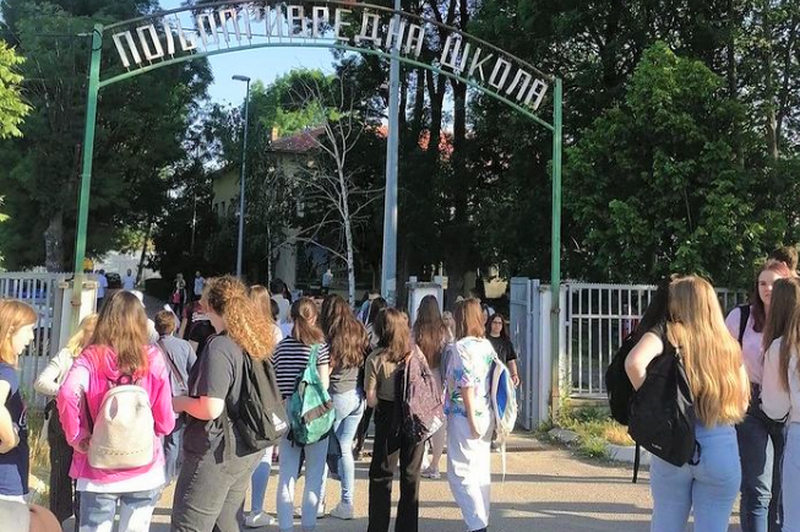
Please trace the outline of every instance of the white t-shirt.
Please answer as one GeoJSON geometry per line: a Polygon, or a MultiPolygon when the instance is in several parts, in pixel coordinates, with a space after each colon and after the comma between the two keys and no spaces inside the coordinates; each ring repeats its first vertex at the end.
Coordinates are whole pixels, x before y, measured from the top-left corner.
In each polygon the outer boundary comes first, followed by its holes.
{"type": "MultiPolygon", "coordinates": [[[[100,482],[93,480],[82,478],[77,479],[77,491],[83,491],[95,493],[131,493],[154,490],[161,487],[166,483],[164,466],[160,467],[153,467],[147,472],[141,475],[122,480],[111,482],[100,482]]],[[[160,441],[155,443],[161,445],[160,441]]]]}
{"type": "Polygon", "coordinates": [[[205,281],[205,280],[202,276],[200,277],[196,277],[194,281],[194,294],[197,295],[201,295],[204,287],[205,281]]]}
{"type": "Polygon", "coordinates": [[[97,298],[105,298],[106,289],[108,286],[108,282],[106,276],[102,274],[98,274],[98,281],[97,298]]]}
{"type": "Polygon", "coordinates": [[[271,298],[277,303],[279,309],[278,318],[278,322],[282,324],[289,322],[291,305],[288,300],[281,295],[275,295],[271,298]]]}
{"type": "Polygon", "coordinates": [[[123,277],[123,289],[126,290],[134,290],[135,286],[135,276],[131,275],[127,275],[123,277]]]}

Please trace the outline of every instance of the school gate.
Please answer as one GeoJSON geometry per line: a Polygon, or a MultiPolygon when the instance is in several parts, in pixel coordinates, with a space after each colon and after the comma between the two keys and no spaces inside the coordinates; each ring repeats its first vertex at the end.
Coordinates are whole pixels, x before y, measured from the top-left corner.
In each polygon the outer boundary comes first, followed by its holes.
{"type": "MultiPolygon", "coordinates": [[[[397,171],[391,155],[396,157],[397,105],[399,94],[397,84],[399,63],[428,70],[457,81],[508,106],[552,133],[552,165],[551,285],[556,291],[560,283],[562,112],[562,79],[542,72],[528,62],[485,41],[432,19],[401,11],[399,0],[395,0],[395,9],[351,1],[329,0],[289,3],[272,0],[253,1],[234,0],[178,8],[108,25],[95,24],[92,40],[75,252],[75,284],[82,286],[96,121],[101,90],[108,86],[182,62],[258,48],[325,48],[378,56],[390,60],[390,101],[386,199],[384,207],[383,296],[393,294],[395,279],[387,279],[386,274],[396,272],[397,180],[388,178],[397,171]],[[440,45],[442,52],[430,60],[422,57],[426,40],[440,45]],[[545,103],[552,104],[552,118],[546,121],[536,113],[545,103]]],[[[552,339],[550,357],[558,357],[558,320],[559,300],[555,297],[549,321],[552,339]]],[[[80,309],[80,292],[74,292],[72,304],[80,309]]],[[[75,313],[73,328],[78,324],[75,313]]]]}

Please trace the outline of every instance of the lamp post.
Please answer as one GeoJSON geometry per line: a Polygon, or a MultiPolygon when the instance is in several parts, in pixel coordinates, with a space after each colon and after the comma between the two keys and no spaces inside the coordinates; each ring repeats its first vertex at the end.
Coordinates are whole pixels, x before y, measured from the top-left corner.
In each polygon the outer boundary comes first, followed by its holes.
{"type": "Polygon", "coordinates": [[[246,83],[246,94],[244,112],[242,156],[240,183],[240,194],[239,217],[237,257],[236,275],[241,279],[242,275],[243,249],[243,243],[245,211],[245,186],[246,164],[246,156],[248,132],[249,96],[249,87],[251,79],[249,77],[241,75],[235,75],[231,78],[236,81],[242,81],[246,83]]]}

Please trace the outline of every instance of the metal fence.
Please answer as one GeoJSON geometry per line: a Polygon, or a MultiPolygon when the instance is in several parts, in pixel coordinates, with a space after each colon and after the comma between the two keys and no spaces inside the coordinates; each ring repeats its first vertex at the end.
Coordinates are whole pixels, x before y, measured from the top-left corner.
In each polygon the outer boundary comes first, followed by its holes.
{"type": "Polygon", "coordinates": [[[52,357],[57,353],[64,299],[64,283],[72,277],[72,273],[0,272],[0,298],[11,298],[20,300],[32,306],[36,311],[39,318],[34,330],[34,339],[20,358],[19,365],[21,387],[29,405],[41,406],[44,399],[33,390],[33,382],[52,357]]]}
{"type": "MultiPolygon", "coordinates": [[[[569,283],[566,308],[562,327],[566,327],[566,387],[561,388],[570,391],[570,395],[585,398],[604,398],[606,394],[604,378],[605,370],[624,339],[637,325],[657,287],[649,285],[626,285],[569,283]]],[[[746,300],[745,292],[717,289],[721,305],[726,313],[732,308],[746,300]]]]}

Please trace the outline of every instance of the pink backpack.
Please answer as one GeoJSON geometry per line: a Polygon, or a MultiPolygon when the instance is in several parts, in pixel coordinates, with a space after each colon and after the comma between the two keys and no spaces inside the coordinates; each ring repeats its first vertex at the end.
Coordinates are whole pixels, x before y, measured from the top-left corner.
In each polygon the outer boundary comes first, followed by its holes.
{"type": "Polygon", "coordinates": [[[396,398],[395,405],[401,408],[401,425],[399,429],[403,433],[411,436],[414,441],[419,442],[427,440],[442,427],[445,421],[442,387],[440,382],[433,373],[420,349],[416,346],[397,372],[396,398]]]}

